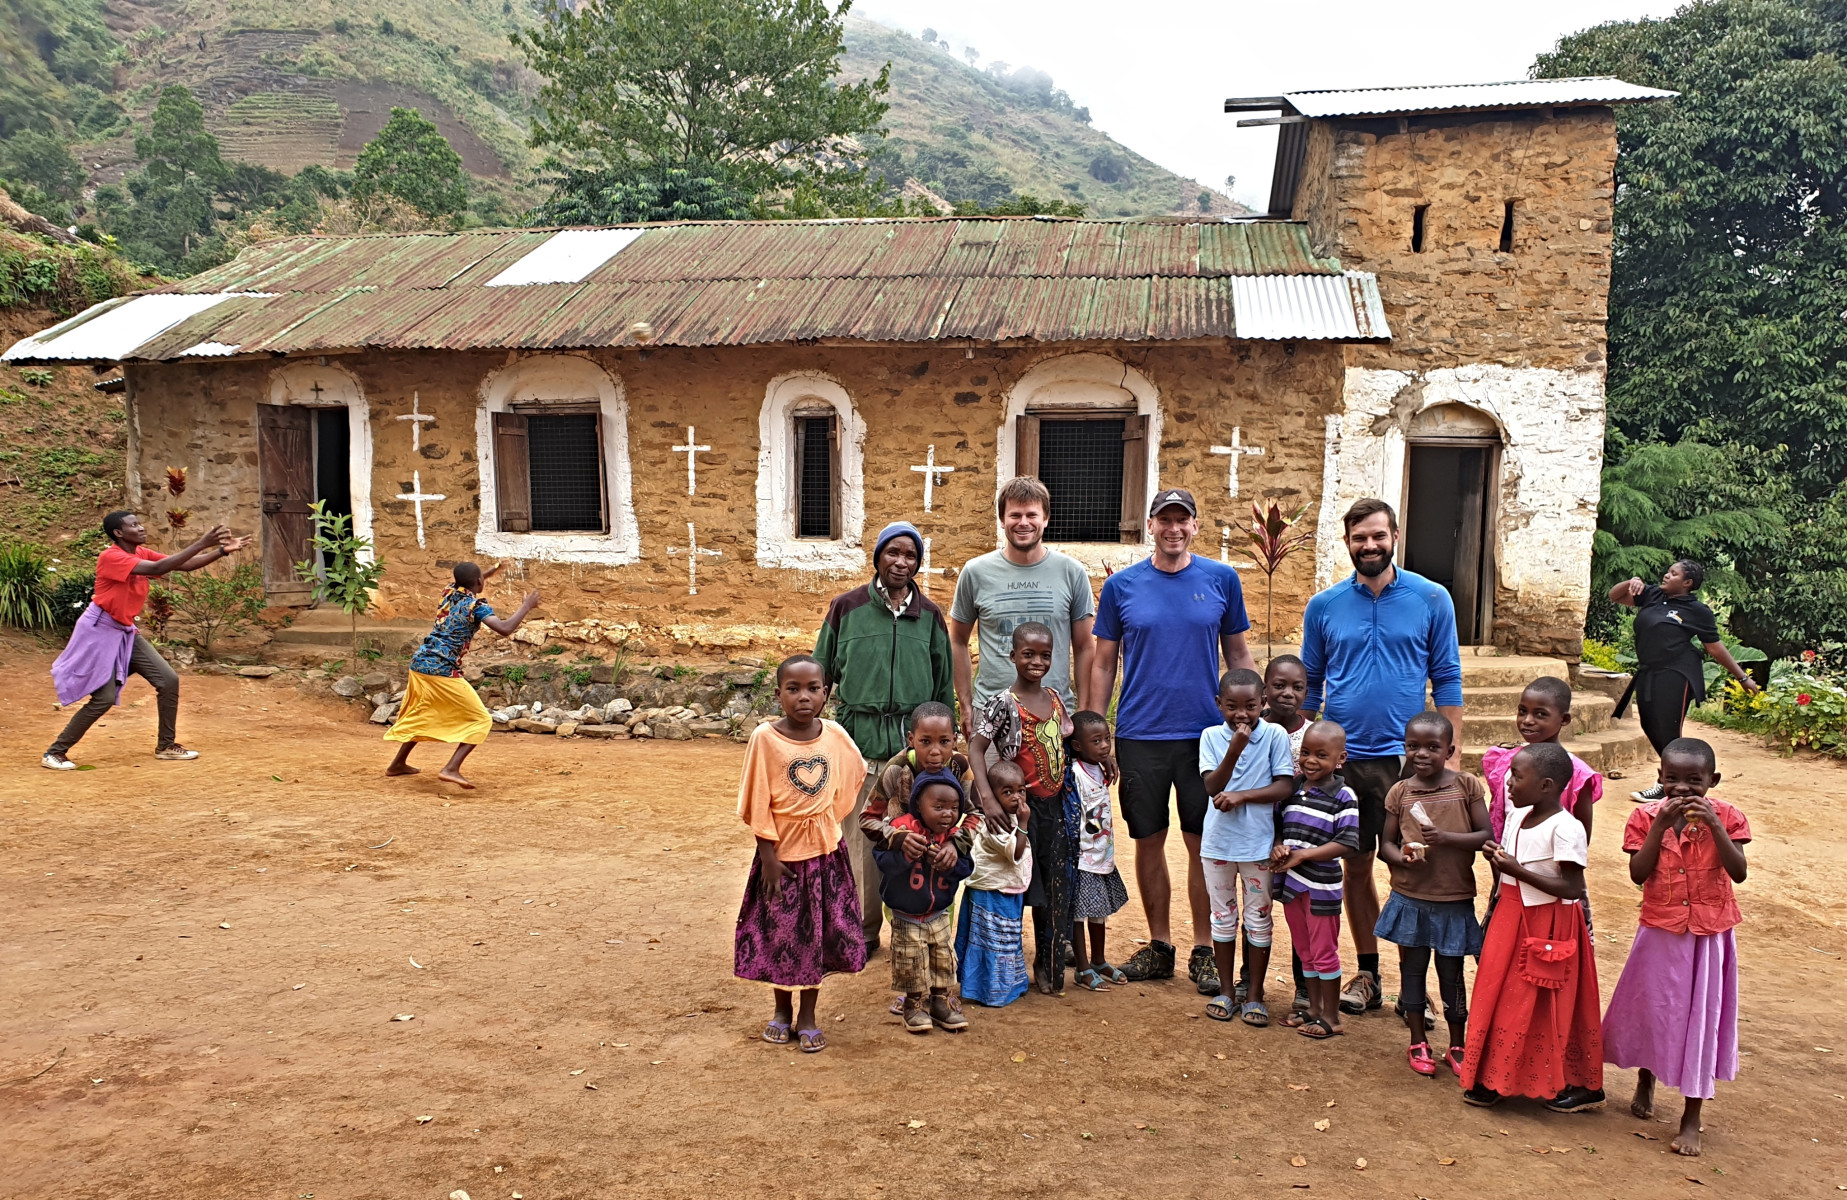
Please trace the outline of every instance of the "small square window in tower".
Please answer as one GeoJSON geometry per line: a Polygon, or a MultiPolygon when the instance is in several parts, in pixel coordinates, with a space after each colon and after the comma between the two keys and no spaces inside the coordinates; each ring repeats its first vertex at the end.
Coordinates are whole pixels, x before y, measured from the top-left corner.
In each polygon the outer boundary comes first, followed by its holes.
{"type": "Polygon", "coordinates": [[[797,538],[834,539],[839,537],[838,427],[836,415],[831,412],[818,415],[797,412],[794,416],[795,482],[795,530],[797,538]]]}

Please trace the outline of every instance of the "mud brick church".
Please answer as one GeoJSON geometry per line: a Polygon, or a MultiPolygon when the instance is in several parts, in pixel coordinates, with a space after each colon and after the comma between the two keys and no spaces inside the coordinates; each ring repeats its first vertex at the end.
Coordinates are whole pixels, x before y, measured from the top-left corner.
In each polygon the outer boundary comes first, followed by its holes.
{"type": "Polygon", "coordinates": [[[1464,641],[1576,658],[1581,637],[1601,459],[1616,105],[1667,96],[1614,79],[1577,79],[1453,87],[1310,92],[1226,102],[1280,131],[1269,216],[1253,220],[976,218],[717,223],[286,239],[252,247],[227,266],[149,293],[101,305],[12,347],[6,361],[122,365],[130,423],[128,504],[161,512],[164,470],[187,467],[191,510],[259,535],[271,603],[305,604],[310,502],[349,512],[389,565],[379,597],[384,615],[422,616],[457,559],[500,560],[543,588],[553,637],[731,647],[810,637],[826,597],[868,574],[871,536],[890,519],[914,520],[928,537],[927,588],[946,601],[957,565],[997,545],[995,490],[1015,473],[1038,474],[1055,497],[1049,539],[1102,574],[1143,554],[1143,515],[1157,487],[1190,487],[1202,503],[1199,551],[1239,562],[1251,499],[1273,497],[1315,524],[1317,545],[1279,573],[1276,635],[1290,637],[1309,594],[1348,571],[1338,514],[1362,494],[1394,500],[1405,519],[1404,563],[1451,588],[1464,641]]]}

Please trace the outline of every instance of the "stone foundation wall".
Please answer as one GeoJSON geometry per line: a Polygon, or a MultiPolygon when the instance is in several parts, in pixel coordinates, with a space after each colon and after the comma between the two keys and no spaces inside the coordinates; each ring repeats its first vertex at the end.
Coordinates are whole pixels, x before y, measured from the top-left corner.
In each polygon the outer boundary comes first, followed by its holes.
{"type": "MultiPolygon", "coordinates": [[[[280,366],[266,362],[140,365],[129,368],[134,429],[130,503],[164,508],[155,490],[166,466],[187,466],[195,521],[226,521],[243,533],[260,528],[255,406],[281,399],[305,403],[347,388],[366,403],[369,478],[353,480],[356,497],[369,483],[372,534],[387,565],[378,615],[416,618],[431,609],[455,560],[507,558],[508,573],[489,587],[490,602],[509,610],[526,586],[540,586],[546,599],[528,639],[558,636],[594,647],[699,650],[778,646],[786,652],[811,640],[829,597],[868,577],[871,539],[891,519],[911,519],[931,540],[929,593],[947,608],[958,565],[998,543],[992,503],[1012,441],[999,435],[1016,383],[1059,375],[1060,362],[1083,363],[1070,380],[1037,394],[1048,403],[1080,402],[1085,389],[1134,385],[1158,430],[1158,486],[1190,487],[1201,504],[1202,531],[1195,552],[1219,557],[1222,528],[1249,520],[1250,499],[1272,496],[1315,521],[1320,500],[1326,424],[1342,398],[1341,348],[1333,344],[1220,343],[1038,347],[770,346],[700,350],[665,348],[551,356],[422,352],[348,354],[280,366]],[[611,495],[616,533],[607,538],[555,541],[556,554],[496,555],[505,536],[483,527],[483,498],[492,504],[493,480],[481,477],[488,405],[503,399],[501,383],[536,359],[566,360],[566,377],[607,379],[602,411],[624,414],[632,533],[623,535],[620,497],[611,495]],[[766,476],[761,418],[774,383],[792,378],[807,392],[843,394],[859,424],[842,423],[862,457],[856,501],[864,522],[808,561],[764,553],[760,498],[766,476]],[[944,473],[925,514],[921,466],[930,445],[944,473]],[[689,594],[687,523],[692,522],[699,549],[696,595],[689,594]],[[687,495],[688,426],[699,451],[695,495],[687,495]],[[425,495],[420,546],[414,502],[400,496],[425,495]],[[1213,456],[1211,447],[1232,445],[1263,453],[1213,456]],[[1232,461],[1236,461],[1241,494],[1228,494],[1232,461]],[[1099,383],[1099,358],[1121,374],[1099,383]]],[[[1292,638],[1315,580],[1306,552],[1287,563],[1275,579],[1277,640],[1292,638]]],[[[1105,572],[1146,555],[1142,546],[1079,546],[1099,588],[1105,572]]],[[[1257,635],[1262,636],[1264,577],[1255,568],[1241,570],[1257,635]]],[[[1229,558],[1248,564],[1244,535],[1233,528],[1229,558]]]]}

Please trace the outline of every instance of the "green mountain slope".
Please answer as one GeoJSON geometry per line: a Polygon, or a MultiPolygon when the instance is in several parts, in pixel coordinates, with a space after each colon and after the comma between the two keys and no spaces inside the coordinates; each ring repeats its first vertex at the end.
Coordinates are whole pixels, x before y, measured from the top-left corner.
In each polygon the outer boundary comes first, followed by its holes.
{"type": "MultiPolygon", "coordinates": [[[[474,175],[517,211],[536,198],[530,180],[537,156],[524,142],[537,79],[507,40],[513,29],[540,18],[537,0],[96,0],[0,0],[0,62],[12,86],[0,85],[0,124],[19,127],[49,120],[82,145],[79,154],[97,182],[113,181],[132,166],[132,122],[148,113],[161,86],[182,82],[196,94],[225,155],[292,173],[310,164],[347,168],[396,106],[416,107],[439,126],[474,175]],[[85,121],[75,112],[102,102],[102,111],[85,121]],[[104,33],[119,47],[111,64],[104,33]],[[115,104],[131,119],[114,121],[115,104]]],[[[1044,75],[1027,70],[1006,78],[975,69],[911,36],[867,21],[849,18],[844,72],[857,79],[893,63],[889,136],[876,162],[892,180],[912,179],[944,200],[992,203],[1016,192],[1082,202],[1094,215],[1125,216],[1199,210],[1200,186],[1163,169],[1090,127],[1044,75]]],[[[1226,215],[1244,210],[1214,192],[1209,210],[1226,215]]]]}
{"type": "MultiPolygon", "coordinates": [[[[1200,211],[1201,185],[1164,169],[1089,126],[1043,75],[1023,68],[1004,79],[964,63],[939,43],[935,48],[902,31],[849,17],[843,73],[854,79],[871,76],[888,60],[892,65],[888,142],[876,161],[892,179],[911,177],[950,202],[970,200],[989,204],[1015,191],[1083,203],[1092,216],[1137,216],[1200,211]]],[[[1217,193],[1208,193],[1211,212],[1231,216],[1249,211],[1217,193]]]]}

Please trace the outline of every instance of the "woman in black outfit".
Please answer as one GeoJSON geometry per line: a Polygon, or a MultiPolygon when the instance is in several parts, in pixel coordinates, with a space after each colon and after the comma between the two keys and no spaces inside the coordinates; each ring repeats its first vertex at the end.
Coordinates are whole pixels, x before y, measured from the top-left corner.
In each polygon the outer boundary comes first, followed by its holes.
{"type": "MultiPolygon", "coordinates": [[[[1759,690],[1755,681],[1739,667],[1721,641],[1713,612],[1694,596],[1704,580],[1704,567],[1693,559],[1681,559],[1668,568],[1659,585],[1650,585],[1635,577],[1612,586],[1608,596],[1611,602],[1636,608],[1633,630],[1637,664],[1632,684],[1615,711],[1621,717],[1631,696],[1635,697],[1641,727],[1657,754],[1671,741],[1680,737],[1687,708],[1705,698],[1702,652],[1711,656],[1749,691],[1759,690]]],[[[1657,784],[1632,794],[1636,800],[1652,801],[1664,798],[1663,789],[1657,784]]]]}

